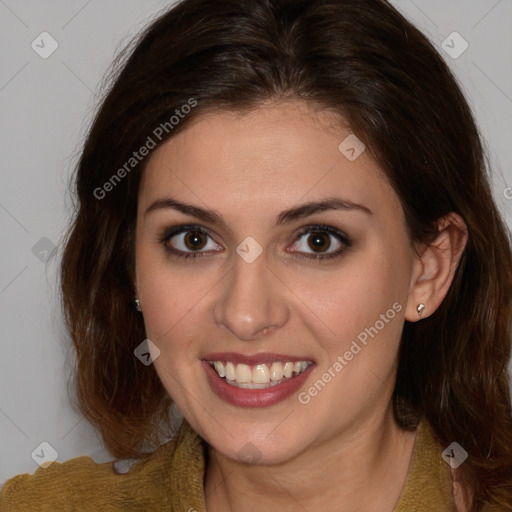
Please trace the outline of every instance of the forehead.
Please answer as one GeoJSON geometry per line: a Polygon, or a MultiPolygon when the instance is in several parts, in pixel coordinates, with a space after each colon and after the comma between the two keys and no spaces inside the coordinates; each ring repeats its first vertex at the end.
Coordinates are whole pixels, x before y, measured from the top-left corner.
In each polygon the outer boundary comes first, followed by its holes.
{"type": "Polygon", "coordinates": [[[273,211],[304,201],[318,200],[326,196],[339,195],[354,202],[381,203],[387,200],[395,209],[398,199],[378,166],[365,151],[353,161],[338,147],[349,137],[354,137],[339,116],[331,112],[314,110],[302,102],[269,105],[246,113],[218,111],[198,116],[187,128],[170,139],[154,152],[145,170],[140,189],[139,205],[143,208],[166,193],[194,203],[203,203],[216,209],[239,213],[243,210],[273,211]]]}

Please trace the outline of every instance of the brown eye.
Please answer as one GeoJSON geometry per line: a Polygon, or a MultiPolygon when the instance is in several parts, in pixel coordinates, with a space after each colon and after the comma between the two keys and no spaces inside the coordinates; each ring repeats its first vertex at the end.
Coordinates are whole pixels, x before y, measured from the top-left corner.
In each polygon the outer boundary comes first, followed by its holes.
{"type": "Polygon", "coordinates": [[[323,252],[330,248],[331,243],[329,235],[327,233],[319,232],[313,232],[309,234],[307,239],[308,245],[313,251],[318,252],[323,252]]]}
{"type": "Polygon", "coordinates": [[[196,231],[188,231],[184,238],[184,242],[186,247],[191,250],[200,250],[206,245],[207,241],[207,236],[203,233],[196,231]]]}
{"type": "Polygon", "coordinates": [[[165,233],[161,240],[166,250],[172,255],[185,257],[194,256],[205,256],[212,252],[222,252],[222,247],[215,243],[211,235],[207,232],[195,226],[181,226],[183,227],[174,228],[165,233]]]}
{"type": "Polygon", "coordinates": [[[335,228],[329,226],[315,225],[306,227],[298,236],[291,249],[292,252],[299,258],[320,259],[334,257],[339,255],[352,245],[349,236],[335,228]]]}

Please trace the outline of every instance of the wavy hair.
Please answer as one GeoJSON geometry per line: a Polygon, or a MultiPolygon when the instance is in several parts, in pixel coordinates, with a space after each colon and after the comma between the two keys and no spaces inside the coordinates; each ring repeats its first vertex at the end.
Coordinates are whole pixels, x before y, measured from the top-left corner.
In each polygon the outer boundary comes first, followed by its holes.
{"type": "Polygon", "coordinates": [[[406,216],[411,242],[429,242],[436,230],[436,221],[451,211],[460,214],[468,228],[469,238],[449,292],[436,312],[419,323],[406,323],[401,342],[394,399],[396,422],[409,429],[424,416],[444,447],[456,440],[470,455],[457,471],[465,489],[473,495],[472,511],[500,509],[512,503],[512,416],[507,365],[511,355],[512,263],[510,236],[492,197],[485,153],[472,113],[452,73],[428,39],[385,0],[184,0],[158,16],[116,60],[102,99],[83,146],[74,181],[75,215],[66,238],[61,270],[64,315],[76,350],[75,382],[79,409],[98,429],[111,453],[118,457],[143,457],[148,445],[156,446],[167,427],[170,400],[153,366],[145,367],[134,355],[134,349],[145,337],[143,321],[133,308],[134,239],[138,186],[144,167],[154,150],[204,112],[219,110],[250,111],[268,100],[301,100],[336,113],[364,143],[397,192],[406,216]],[[155,145],[143,157],[138,148],[148,145],[149,136],[155,145]],[[171,116],[181,114],[178,124],[170,121],[171,116]],[[183,106],[197,103],[189,112],[183,106]]]}

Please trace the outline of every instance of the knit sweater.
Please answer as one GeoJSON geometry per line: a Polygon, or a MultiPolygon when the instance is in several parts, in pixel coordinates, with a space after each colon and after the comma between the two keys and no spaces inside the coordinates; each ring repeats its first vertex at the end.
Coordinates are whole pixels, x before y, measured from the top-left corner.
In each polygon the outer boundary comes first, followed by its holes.
{"type": "MultiPolygon", "coordinates": [[[[206,512],[203,484],[205,468],[205,444],[185,419],[175,437],[155,451],[148,459],[137,462],[124,474],[117,474],[110,463],[97,464],[89,457],[78,457],[63,463],[53,463],[48,467],[38,469],[34,475],[18,475],[5,483],[0,496],[0,512],[53,512],[57,511],[106,512],[137,511],[206,512]]],[[[454,512],[451,490],[449,466],[441,458],[442,448],[435,440],[428,424],[423,420],[419,425],[406,483],[394,512],[454,512]]]]}

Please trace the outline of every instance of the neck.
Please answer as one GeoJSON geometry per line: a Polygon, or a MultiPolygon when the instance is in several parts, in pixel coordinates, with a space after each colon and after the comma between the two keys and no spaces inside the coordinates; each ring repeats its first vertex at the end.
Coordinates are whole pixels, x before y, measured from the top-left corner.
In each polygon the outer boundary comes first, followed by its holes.
{"type": "Polygon", "coordinates": [[[293,459],[277,465],[247,465],[227,458],[209,447],[209,461],[205,477],[205,493],[208,512],[228,511],[255,512],[264,509],[270,512],[288,510],[322,510],[326,512],[353,512],[361,510],[370,510],[378,512],[391,512],[396,505],[405,482],[411,458],[416,433],[400,429],[394,420],[390,406],[380,417],[373,417],[364,424],[338,432],[327,440],[306,449],[293,459]]]}

